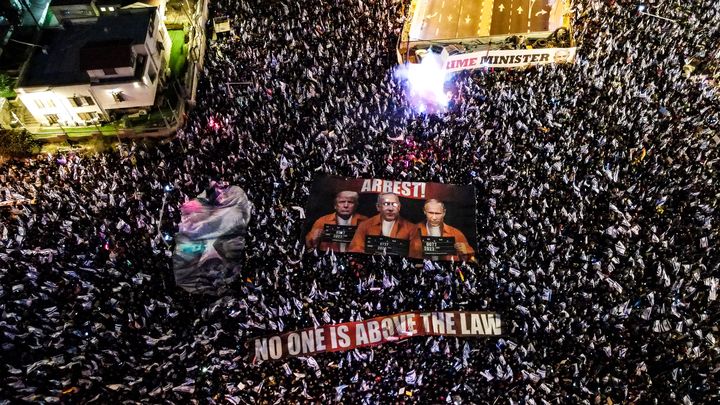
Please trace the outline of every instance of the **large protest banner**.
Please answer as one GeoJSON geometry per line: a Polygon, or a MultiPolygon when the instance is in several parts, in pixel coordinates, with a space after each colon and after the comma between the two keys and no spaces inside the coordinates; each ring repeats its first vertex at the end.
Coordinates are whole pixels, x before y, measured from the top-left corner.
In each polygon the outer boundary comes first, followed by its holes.
{"type": "Polygon", "coordinates": [[[175,236],[176,247],[173,256],[173,267],[177,285],[190,292],[208,293],[216,295],[222,293],[239,274],[240,270],[239,259],[245,245],[244,234],[251,216],[252,206],[245,193],[240,187],[214,185],[194,199],[181,205],[181,221],[178,232],[175,236]]]}
{"type": "Polygon", "coordinates": [[[499,314],[487,312],[449,311],[447,312],[410,312],[378,317],[362,321],[320,326],[273,336],[256,338],[254,342],[255,352],[255,360],[259,361],[280,359],[286,357],[315,355],[319,353],[349,350],[377,345],[417,336],[444,336],[467,337],[499,336],[503,333],[499,314]]]}
{"type": "Polygon", "coordinates": [[[475,190],[473,186],[469,186],[422,182],[397,181],[380,179],[351,179],[336,177],[321,177],[313,183],[306,211],[308,219],[302,235],[307,247],[326,251],[396,255],[420,259],[425,258],[436,260],[475,260],[476,233],[475,226],[475,190]]]}
{"type": "Polygon", "coordinates": [[[443,66],[446,72],[454,72],[462,70],[482,68],[514,68],[532,65],[571,63],[574,61],[576,54],[576,48],[572,47],[570,48],[550,48],[507,50],[491,50],[451,55],[445,55],[443,66]]]}

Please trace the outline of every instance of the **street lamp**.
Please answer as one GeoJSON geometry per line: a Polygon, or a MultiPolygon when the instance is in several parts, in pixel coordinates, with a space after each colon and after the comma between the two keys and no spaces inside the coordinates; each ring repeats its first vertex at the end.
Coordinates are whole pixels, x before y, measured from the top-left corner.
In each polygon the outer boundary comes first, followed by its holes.
{"type": "Polygon", "coordinates": [[[660,19],[671,22],[678,25],[678,21],[676,20],[665,17],[655,14],[650,13],[645,10],[647,9],[646,5],[641,3],[642,4],[639,4],[637,9],[639,14],[646,15],[655,18],[660,19]]]}
{"type": "Polygon", "coordinates": [[[48,53],[48,46],[40,45],[22,41],[10,38],[8,41],[35,48],[40,48],[43,54],[47,55],[48,53]]]}
{"type": "Polygon", "coordinates": [[[100,136],[102,137],[102,133],[101,129],[98,125],[98,123],[99,121],[97,116],[94,116],[90,121],[95,127],[98,131],[100,136]]]}
{"type": "MultiPolygon", "coordinates": [[[[69,139],[69,136],[67,132],[63,126],[60,120],[58,120],[57,123],[60,128],[66,137],[69,139]]],[[[65,121],[61,121],[64,122],[67,127],[67,122],[65,121]]]]}

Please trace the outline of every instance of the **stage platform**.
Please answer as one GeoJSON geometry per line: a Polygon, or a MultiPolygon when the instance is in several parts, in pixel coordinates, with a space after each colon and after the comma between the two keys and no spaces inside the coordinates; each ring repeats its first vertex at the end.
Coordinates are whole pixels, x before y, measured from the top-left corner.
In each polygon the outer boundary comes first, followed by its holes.
{"type": "Polygon", "coordinates": [[[407,19],[398,46],[399,59],[404,60],[410,55],[412,50],[436,44],[442,46],[459,44],[469,51],[481,44],[502,43],[507,37],[520,36],[531,38],[545,38],[561,27],[570,28],[569,5],[568,0],[413,0],[408,7],[406,14],[407,19]]]}

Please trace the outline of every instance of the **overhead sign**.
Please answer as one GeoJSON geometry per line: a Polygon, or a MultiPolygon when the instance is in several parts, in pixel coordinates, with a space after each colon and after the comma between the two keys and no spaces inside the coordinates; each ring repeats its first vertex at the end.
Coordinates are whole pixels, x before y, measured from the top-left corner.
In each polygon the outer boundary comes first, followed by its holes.
{"type": "Polygon", "coordinates": [[[508,68],[555,63],[557,64],[573,62],[575,58],[577,47],[570,48],[553,48],[531,49],[509,50],[490,50],[470,53],[451,55],[447,55],[444,59],[443,65],[446,72],[453,72],[465,70],[484,68],[508,68]]]}

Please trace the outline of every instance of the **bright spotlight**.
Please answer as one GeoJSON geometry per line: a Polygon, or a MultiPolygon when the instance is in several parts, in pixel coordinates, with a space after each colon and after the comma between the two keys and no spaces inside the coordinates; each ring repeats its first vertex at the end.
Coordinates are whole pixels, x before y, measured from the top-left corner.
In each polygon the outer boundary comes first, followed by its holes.
{"type": "Polygon", "coordinates": [[[434,53],[428,52],[422,59],[421,63],[417,64],[406,64],[397,68],[395,74],[398,79],[404,80],[404,84],[408,99],[413,109],[419,113],[431,113],[444,111],[447,107],[450,99],[445,91],[445,83],[448,78],[442,66],[442,61],[440,56],[434,53]]]}

